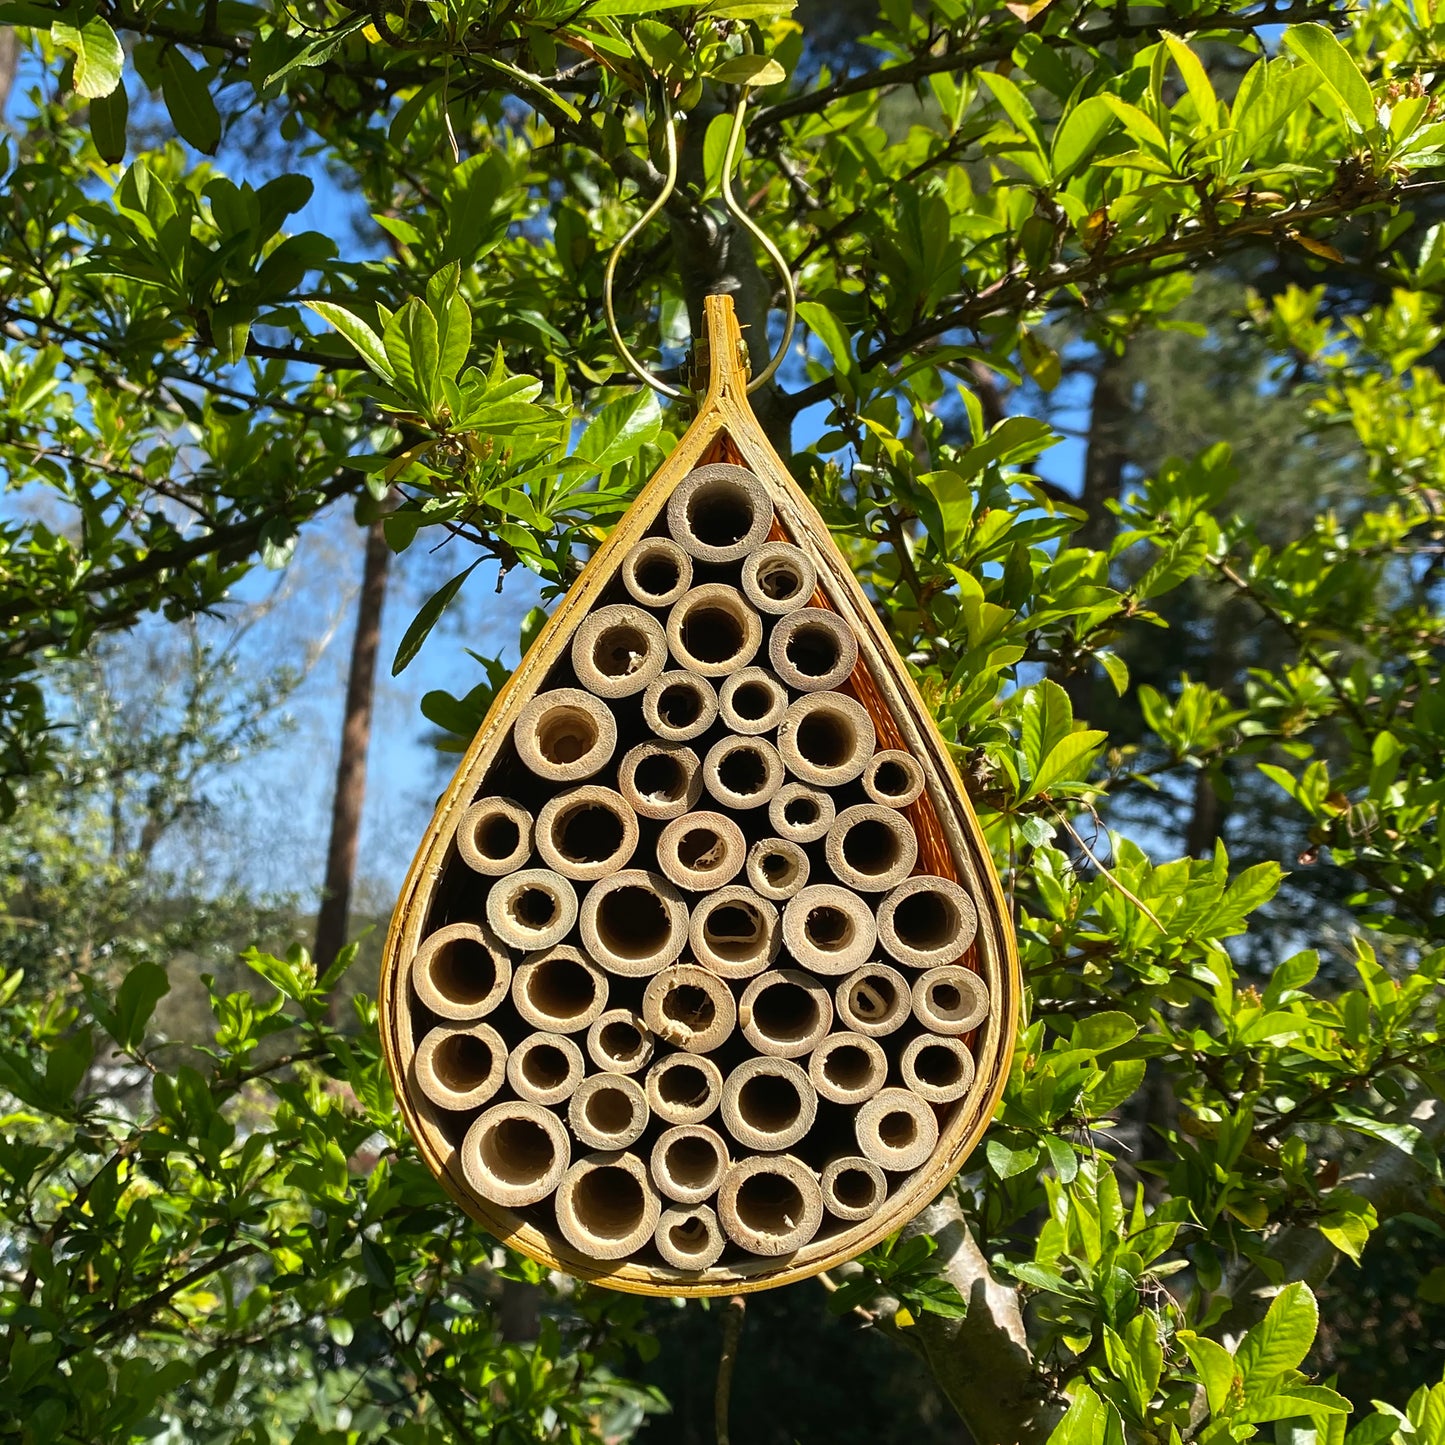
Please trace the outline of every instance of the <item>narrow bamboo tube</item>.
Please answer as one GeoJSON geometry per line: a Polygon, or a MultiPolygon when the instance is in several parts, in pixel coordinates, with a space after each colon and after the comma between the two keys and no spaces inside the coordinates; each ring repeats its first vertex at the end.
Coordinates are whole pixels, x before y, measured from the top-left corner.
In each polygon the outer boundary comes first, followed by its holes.
{"type": "Polygon", "coordinates": [[[682,1204],[702,1203],[717,1192],[730,1161],[728,1148],[721,1135],[706,1125],[672,1126],[659,1136],[651,1152],[650,1167],[653,1180],[663,1195],[682,1204]]]}
{"type": "Polygon", "coordinates": [[[822,1222],[823,1196],[816,1177],[798,1160],[787,1154],[745,1158],[729,1167],[719,1192],[718,1214],[724,1230],[735,1243],[757,1255],[774,1256],[792,1253],[811,1241],[822,1222]]]}
{"type": "Polygon", "coordinates": [[[705,1204],[689,1207],[670,1207],[661,1212],[654,1238],[655,1246],[664,1262],[678,1269],[688,1271],[702,1271],[716,1263],[727,1244],[714,1210],[705,1204]]]}
{"type": "Polygon", "coordinates": [[[576,892],[569,881],[553,870],[536,868],[521,870],[495,882],[486,896],[486,915],[493,932],[508,946],[529,952],[545,949],[561,942],[576,921],[578,913],[576,892]]]}
{"type": "Polygon", "coordinates": [[[691,558],[672,540],[662,537],[649,537],[635,544],[624,557],[621,568],[623,583],[634,600],[646,607],[660,608],[672,604],[691,587],[693,570],[691,558]]]}
{"type": "Polygon", "coordinates": [[[546,1032],[571,1033],[587,1028],[605,1009],[609,993],[608,978],[575,948],[568,945],[558,945],[553,948],[531,956],[516,971],[512,987],[512,1000],[519,1014],[525,1022],[546,1032]]]}
{"type": "Polygon", "coordinates": [[[706,1057],[680,1053],[663,1056],[649,1070],[643,1083],[652,1112],[670,1124],[697,1124],[711,1116],[720,1104],[723,1086],[722,1074],[715,1062],[706,1057]]]}
{"type": "Polygon", "coordinates": [[[681,670],[674,670],[663,673],[650,684],[644,694],[642,705],[643,719],[648,731],[661,741],[679,743],[696,738],[711,726],[719,711],[719,701],[716,689],[709,680],[681,670]]]}
{"type": "Polygon", "coordinates": [[[593,881],[617,872],[628,863],[637,845],[639,833],[637,814],[631,805],[614,789],[590,783],[554,796],[543,805],[536,818],[536,847],[547,866],[575,881],[593,881]]]}
{"type": "Polygon", "coordinates": [[[815,692],[806,694],[791,705],[778,729],[777,746],[788,769],[804,783],[831,788],[859,778],[875,748],[876,732],[867,711],[851,697],[838,692],[815,692]]]}
{"type": "Polygon", "coordinates": [[[855,1130],[860,1152],[885,1170],[901,1172],[918,1168],[929,1158],[938,1140],[938,1123],[930,1105],[906,1089],[893,1087],[883,1089],[860,1107],[855,1118],[855,1130]]]}
{"type": "Polygon", "coordinates": [[[617,733],[615,717],[602,701],[579,688],[560,688],[539,694],[520,711],[513,732],[514,743],[523,764],[538,777],[555,783],[580,783],[599,771],[611,758],[616,746],[617,733]]]}
{"type": "Polygon", "coordinates": [[[780,618],[774,626],[769,641],[769,659],[779,678],[790,688],[805,693],[834,689],[852,674],[858,658],[858,640],[845,620],[835,611],[805,606],[780,618]]]}
{"type": "Polygon", "coordinates": [[[533,819],[517,802],[501,797],[488,797],[480,800],[467,809],[458,824],[456,839],[458,850],[464,862],[474,871],[487,876],[501,876],[523,866],[529,857],[532,844],[533,819]]]}
{"type": "Polygon", "coordinates": [[[567,1113],[572,1133],[579,1142],[595,1149],[625,1149],[641,1137],[647,1126],[650,1112],[643,1089],[630,1076],[614,1073],[587,1075],[571,1095],[567,1113]]]}
{"type": "Polygon", "coordinates": [[[570,1161],[570,1140],[562,1120],[541,1106],[524,1101],[510,1101],[492,1106],[481,1114],[467,1131],[460,1152],[463,1175],[470,1188],[482,1198],[510,1209],[536,1203],[553,1193],[562,1179],[570,1161]]]}
{"type": "Polygon", "coordinates": [[[882,1037],[897,1031],[909,1017],[911,1012],[911,988],[904,976],[891,966],[877,962],[871,962],[858,969],[838,984],[835,995],[838,1017],[851,1030],[869,1037],[882,1037]]]}
{"type": "Polygon", "coordinates": [[[717,890],[704,896],[694,908],[689,926],[688,940],[699,963],[721,978],[736,979],[750,978],[772,965],[784,941],[776,906],[743,885],[734,884],[717,890]]]}
{"type": "Polygon", "coordinates": [[[412,960],[410,971],[413,987],[421,1004],[439,1017],[459,1021],[477,1020],[491,1013],[506,996],[512,977],[512,963],[500,940],[489,930],[473,923],[458,923],[445,926],[426,938],[412,960]]]}
{"type": "Polygon", "coordinates": [[[876,940],[874,917],[866,901],[853,892],[832,883],[806,886],[785,905],[781,936],[796,962],[814,972],[826,975],[838,975],[851,972],[867,960],[876,940]]]}
{"type": "Polygon", "coordinates": [[[762,897],[775,902],[783,902],[796,895],[807,883],[810,870],[810,861],[803,848],[796,843],[780,838],[764,838],[755,843],[746,856],[746,874],[748,882],[762,897]]]}
{"type": "Polygon", "coordinates": [[[779,725],[789,705],[789,697],[783,685],[763,668],[749,666],[725,678],[719,693],[720,712],[725,726],[738,735],[755,736],[772,731],[779,725]]]}
{"type": "Polygon", "coordinates": [[[440,1108],[455,1111],[467,1111],[481,1106],[495,1094],[504,1080],[507,1057],[506,1044],[496,1029],[484,1022],[465,1028],[438,1027],[428,1032],[417,1049],[412,1065],[414,1078],[423,1095],[440,1108]]]}
{"type": "Polygon", "coordinates": [[[963,966],[948,965],[929,969],[914,982],[912,990],[913,1013],[926,1028],[939,1035],[961,1035],[977,1027],[988,1016],[989,1000],[986,984],[978,975],[963,966]]]}
{"type": "Polygon", "coordinates": [[[900,1073],[906,1086],[914,1093],[930,1103],[947,1104],[962,1098],[972,1084],[975,1072],[972,1054],[959,1037],[925,1035],[916,1036],[906,1047],[900,1059],[900,1073]]]}
{"type": "Polygon", "coordinates": [[[743,1035],[761,1054],[777,1058],[795,1058],[811,1052],[829,1032],[833,1016],[832,1001],[826,988],[809,974],[792,968],[767,971],[750,981],[742,994],[737,1014],[743,1035]]]}
{"type": "Polygon", "coordinates": [[[846,808],[837,817],[825,841],[825,855],[829,866],[842,885],[874,893],[895,887],[912,874],[918,855],[918,839],[907,819],[898,810],[870,803],[846,808]]]}
{"type": "Polygon", "coordinates": [[[702,768],[704,783],[708,790],[724,807],[736,810],[748,810],[766,805],[785,782],[784,764],[776,748],[764,738],[752,736],[727,736],[715,743],[705,756],[702,768]]]}
{"type": "Polygon", "coordinates": [[[708,1053],[721,1046],[732,1034],[737,1022],[737,1007],[731,992],[723,981],[704,969],[692,964],[680,964],[666,969],[649,979],[643,995],[642,1011],[644,1020],[654,1036],[689,1053],[708,1053]]]}
{"type": "Polygon", "coordinates": [[[857,1222],[870,1218],[884,1202],[887,1192],[886,1176],[878,1165],[859,1155],[842,1155],[831,1159],[825,1166],[820,1179],[825,1209],[835,1217],[847,1222],[857,1222]]]}
{"type": "Polygon", "coordinates": [[[695,806],[702,793],[701,767],[696,751],[677,743],[654,741],[637,745],[625,755],[619,768],[617,788],[641,817],[665,820],[678,817],[695,806]]]}
{"type": "Polygon", "coordinates": [[[682,668],[705,677],[722,677],[751,663],[762,642],[762,620],[735,588],[721,583],[706,583],[691,589],[669,610],[666,631],[670,652],[682,668]]]}
{"type": "Polygon", "coordinates": [[[668,659],[667,642],[660,623],[649,613],[632,604],[616,604],[599,609],[587,616],[575,632],[570,652],[573,669],[581,686],[596,696],[612,701],[642,691],[661,673],[668,659]]]}
{"type": "Polygon", "coordinates": [[[879,938],[887,952],[901,963],[919,968],[950,964],[962,956],[972,942],[977,930],[977,911],[971,898],[956,882],[928,875],[918,875],[907,880],[887,895],[879,907],[877,921],[879,938]]]}
{"type": "Polygon", "coordinates": [[[814,564],[798,547],[786,542],[770,542],[754,550],[743,561],[741,583],[745,596],[760,611],[774,615],[786,614],[806,605],[816,589],[817,573],[814,564]]]}
{"type": "Polygon", "coordinates": [[[875,1039],[854,1032],[837,1032],[823,1039],[814,1050],[808,1062],[809,1078],[822,1098],[841,1104],[856,1105],[867,1101],[884,1087],[888,1073],[888,1059],[882,1047],[875,1039]]]}
{"type": "Polygon", "coordinates": [[[646,1067],[654,1052],[654,1041],[641,1016],[625,1008],[614,1008],[601,1014],[589,1027],[586,1039],[587,1052],[600,1069],[609,1073],[631,1075],[646,1067]]]}
{"type": "Polygon", "coordinates": [[[522,1099],[541,1105],[555,1105],[571,1097],[582,1081],[585,1073],[585,1063],[581,1049],[573,1040],[560,1034],[539,1032],[525,1035],[516,1043],[507,1060],[506,1077],[514,1092],[522,1099]]]}
{"type": "Polygon", "coordinates": [[[648,977],[678,959],[688,938],[688,910],[678,890],[665,877],[642,869],[627,869],[596,882],[585,896],[579,918],[583,946],[588,955],[610,972],[629,977],[648,977]]]}
{"type": "Polygon", "coordinates": [[[804,1070],[792,1060],[756,1055],[736,1067],[724,1082],[721,1109],[724,1125],[735,1140],[746,1148],[764,1150],[787,1149],[800,1141],[810,1130],[817,1115],[817,1095],[804,1070]]]}
{"type": "Polygon", "coordinates": [[[747,856],[747,845],[741,829],[734,820],[722,813],[707,810],[687,813],[667,823],[657,839],[656,856],[659,869],[677,886],[686,890],[700,892],[722,886],[730,882],[744,866],[747,856]]]}
{"type": "Polygon", "coordinates": [[[785,783],[768,803],[770,823],[780,837],[798,844],[807,844],[825,836],[835,819],[836,811],[834,802],[828,794],[798,782],[785,783]]]}
{"type": "Polygon", "coordinates": [[[622,1150],[588,1154],[569,1167],[556,1191],[556,1214],[558,1225],[567,1242],[590,1260],[621,1260],[641,1247],[654,1236],[662,1206],[640,1159],[622,1150]]]}
{"type": "Polygon", "coordinates": [[[921,764],[911,755],[897,748],[877,751],[870,759],[862,776],[862,785],[866,795],[876,804],[894,808],[902,808],[910,805],[922,795],[925,785],[925,777],[921,764]]]}
{"type": "Polygon", "coordinates": [[[682,480],[668,501],[667,524],[670,535],[690,556],[709,564],[739,562],[764,543],[773,524],[773,507],[765,489],[753,473],[742,467],[723,462],[699,467],[682,480]]]}

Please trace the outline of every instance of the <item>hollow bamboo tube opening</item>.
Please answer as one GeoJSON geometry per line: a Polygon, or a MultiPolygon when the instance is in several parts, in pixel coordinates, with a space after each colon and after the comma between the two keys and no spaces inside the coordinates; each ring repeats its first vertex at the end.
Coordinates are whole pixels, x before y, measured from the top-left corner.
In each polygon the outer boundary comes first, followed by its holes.
{"type": "Polygon", "coordinates": [[[557,1190],[556,1213],[558,1225],[567,1242],[589,1259],[606,1260],[625,1258],[652,1238],[661,1212],[661,1203],[641,1161],[634,1155],[616,1150],[589,1154],[570,1167],[557,1190]]]}
{"type": "Polygon", "coordinates": [[[954,963],[972,943],[977,929],[977,912],[973,901],[958,883],[930,875],[918,875],[907,880],[888,894],[878,909],[878,933],[883,946],[892,957],[909,966],[924,968],[954,963]]]}
{"type": "Polygon", "coordinates": [[[493,932],[507,945],[528,952],[549,948],[562,940],[576,922],[578,911],[576,893],[571,883],[553,870],[536,868],[523,870],[496,881],[487,895],[486,915],[493,932]]]}
{"type": "Polygon", "coordinates": [[[879,1092],[887,1082],[888,1058],[876,1040],[854,1032],[839,1032],[826,1037],[811,1054],[808,1064],[809,1078],[822,1098],[837,1103],[855,1105],[865,1102],[879,1092]]]}
{"type": "Polygon", "coordinates": [[[678,958],[688,938],[688,911],[679,891],[665,877],[640,868],[620,871],[592,885],[581,907],[580,923],[583,946],[588,955],[612,973],[642,978],[657,972],[678,958]]]}
{"type": "Polygon", "coordinates": [[[788,614],[806,605],[816,589],[817,573],[813,562],[796,546],[783,542],[772,542],[759,547],[743,560],[741,583],[745,596],[760,611],[774,615],[788,614]]]}
{"type": "Polygon", "coordinates": [[[730,736],[720,739],[708,752],[703,763],[703,780],[708,790],[724,807],[736,810],[746,810],[764,806],[783,784],[785,776],[782,759],[771,743],[761,737],[730,736]]]}
{"type": "Polygon", "coordinates": [[[655,1246],[665,1263],[683,1271],[702,1271],[717,1263],[726,1245],[726,1240],[714,1210],[705,1204],[689,1207],[673,1207],[662,1210],[654,1237],[655,1246]]]}
{"type": "Polygon", "coordinates": [[[645,1090],[652,1112],[670,1124],[696,1124],[712,1116],[720,1102],[724,1080],[717,1065],[709,1058],[680,1053],[665,1056],[657,1061],[648,1072],[644,1081],[645,1090]]]}
{"type": "Polygon", "coordinates": [[[963,966],[950,965],[931,968],[914,982],[912,993],[913,1012],[920,1022],[934,1033],[944,1035],[961,1035],[977,1027],[989,1014],[989,998],[986,983],[976,974],[963,966]]]}
{"type": "Polygon", "coordinates": [[[783,940],[795,960],[807,969],[825,975],[839,975],[851,972],[867,960],[876,940],[874,917],[866,901],[853,892],[837,885],[822,884],[805,887],[785,905],[782,928],[783,940]]]}
{"type": "Polygon", "coordinates": [[[913,1092],[930,1103],[945,1104],[961,1099],[971,1086],[975,1073],[974,1061],[966,1045],[958,1037],[919,1035],[907,1045],[900,1060],[900,1072],[906,1086],[913,1092]]]}
{"type": "Polygon", "coordinates": [[[465,811],[458,825],[456,839],[459,854],[468,866],[484,876],[501,876],[522,866],[531,853],[533,822],[530,814],[514,801],[499,796],[480,799],[465,811]]]}
{"type": "Polygon", "coordinates": [[[617,733],[615,717],[602,701],[579,688],[561,688],[540,694],[527,703],[518,716],[512,734],[520,760],[535,775],[549,782],[578,783],[595,774],[611,759],[616,746],[617,733]]]}
{"type": "Polygon", "coordinates": [[[843,885],[866,891],[883,891],[897,886],[912,873],[918,854],[917,837],[907,819],[897,810],[871,803],[847,808],[837,818],[826,839],[825,853],[829,866],[843,885]]]}
{"type": "Polygon", "coordinates": [[[771,731],[779,725],[789,705],[788,694],[780,682],[762,667],[746,667],[726,678],[719,692],[720,711],[725,726],[738,735],[755,736],[771,731]]]}
{"type": "Polygon", "coordinates": [[[734,1242],[753,1253],[767,1257],[792,1253],[813,1239],[822,1221],[823,1199],[817,1179],[800,1161],[788,1155],[745,1158],[729,1167],[718,1196],[718,1215],[725,1231],[734,1242]]]}
{"type": "Polygon", "coordinates": [[[650,1112],[643,1089],[629,1076],[613,1073],[593,1074],[583,1079],[571,1096],[568,1106],[568,1120],[573,1134],[579,1142],[596,1149],[625,1149],[641,1137],[647,1126],[650,1112]]]}
{"type": "Polygon", "coordinates": [[[823,691],[837,687],[853,672],[858,656],[857,638],[849,625],[838,613],[821,608],[805,607],[780,618],[774,626],[769,643],[769,659],[775,672],[792,689],[807,693],[823,691]]]}
{"type": "Polygon", "coordinates": [[[794,968],[768,971],[753,979],[744,990],[738,1009],[738,1019],[745,1037],[761,1054],[778,1058],[795,1058],[812,1051],[829,1031],[833,1016],[832,1001],[826,988],[810,975],[794,968]]]}
{"type": "Polygon", "coordinates": [[[710,563],[738,562],[764,543],[773,523],[773,508],[765,489],[751,472],[734,464],[720,463],[698,468],[682,480],[668,501],[667,526],[672,539],[695,559],[710,563]]]}
{"type": "Polygon", "coordinates": [[[919,1167],[929,1158],[938,1140],[938,1124],[932,1109],[926,1102],[906,1089],[893,1087],[883,1089],[860,1107],[855,1118],[855,1130],[860,1152],[885,1170],[896,1172],[908,1171],[919,1167]]]}
{"type": "Polygon", "coordinates": [[[719,711],[719,700],[715,687],[705,679],[684,671],[674,670],[663,673],[651,682],[644,694],[642,708],[644,722],[649,732],[662,741],[680,743],[696,738],[711,726],[719,711]]]}
{"type": "Polygon", "coordinates": [[[724,1125],[735,1140],[749,1149],[776,1150],[792,1147],[808,1133],[817,1115],[817,1094],[803,1069],[792,1060],[758,1055],[747,1060],[735,1068],[724,1083],[721,1108],[724,1125]]]}
{"type": "Polygon", "coordinates": [[[681,667],[705,677],[721,677],[749,665],[762,642],[762,620],[735,588],[716,582],[691,588],[669,611],[666,631],[670,651],[681,667]]]}
{"type": "Polygon", "coordinates": [[[651,1153],[650,1165],[652,1178],[663,1195],[682,1204],[700,1204],[717,1192],[730,1160],[726,1143],[715,1130],[705,1125],[673,1126],[659,1136],[651,1153]]]}
{"type": "Polygon", "coordinates": [[[913,803],[922,795],[925,785],[924,771],[918,761],[906,752],[895,749],[886,749],[875,753],[869,761],[862,776],[862,785],[867,796],[876,804],[893,808],[903,808],[913,803]]]}
{"type": "Polygon", "coordinates": [[[571,1033],[587,1028],[605,1009],[609,992],[608,978],[575,948],[568,945],[558,945],[550,950],[532,956],[517,969],[512,986],[513,1002],[523,1021],[546,1032],[571,1033]]]}
{"type": "Polygon", "coordinates": [[[705,896],[695,906],[689,926],[688,939],[698,962],[721,978],[738,979],[749,978],[767,969],[776,958],[783,941],[776,907],[743,885],[729,885],[705,896]]]}
{"type": "Polygon", "coordinates": [[[707,1053],[721,1046],[732,1034],[737,1022],[737,1008],[731,992],[723,981],[704,969],[690,964],[681,964],[664,970],[650,979],[644,992],[642,1010],[644,1021],[655,1037],[691,1053],[707,1053]]]}
{"type": "Polygon", "coordinates": [[[477,1020],[491,1013],[506,995],[511,982],[512,964],[501,942],[492,932],[476,924],[460,923],[444,926],[425,939],[413,959],[410,971],[413,987],[420,1003],[441,1018],[459,1021],[477,1020]]]}
{"type": "Polygon", "coordinates": [[[838,1016],[849,1029],[869,1037],[883,1037],[896,1031],[910,1016],[912,1004],[910,985],[903,975],[889,965],[873,962],[856,970],[838,985],[835,994],[838,1016]]]}
{"type": "Polygon", "coordinates": [[[641,1016],[623,1007],[603,1012],[589,1027],[586,1040],[587,1052],[600,1069],[606,1072],[630,1075],[644,1068],[651,1059],[655,1043],[641,1016]]]}
{"type": "Polygon", "coordinates": [[[870,1218],[884,1202],[887,1192],[886,1177],[879,1166],[859,1155],[844,1155],[832,1159],[825,1165],[820,1181],[825,1209],[835,1217],[847,1222],[857,1222],[870,1218]]]}
{"type": "Polygon", "coordinates": [[[794,896],[808,883],[810,860],[799,844],[780,838],[766,838],[755,843],[747,854],[746,874],[749,884],[763,897],[771,901],[782,902],[794,896]]]}
{"type": "Polygon", "coordinates": [[[473,1122],[464,1139],[460,1153],[463,1175],[468,1185],[482,1198],[511,1209],[541,1201],[557,1188],[570,1162],[570,1140],[561,1119],[541,1106],[524,1101],[511,1101],[489,1107],[473,1122]]]}
{"type": "Polygon", "coordinates": [[[608,700],[629,696],[644,689],[661,673],[667,661],[666,639],[659,621],[641,608],[627,603],[599,608],[584,619],[574,635],[570,651],[573,668],[580,683],[590,693],[608,700]]]}
{"type": "Polygon", "coordinates": [[[481,1106],[497,1092],[504,1080],[507,1057],[506,1044],[496,1029],[486,1024],[476,1024],[464,1029],[442,1027],[433,1029],[424,1037],[413,1059],[412,1070],[418,1087],[425,1097],[440,1108],[455,1111],[467,1111],[481,1106]]]}
{"type": "Polygon", "coordinates": [[[623,583],[632,597],[643,606],[660,608],[672,604],[691,586],[693,568],[691,559],[674,541],[663,537],[649,537],[635,544],[624,557],[621,570],[623,583]]]}
{"type": "Polygon", "coordinates": [[[702,790],[701,766],[697,755],[691,748],[672,742],[646,742],[636,746],[625,755],[619,768],[618,789],[640,816],[656,819],[672,819],[690,810],[700,798],[702,790]]]}
{"type": "Polygon", "coordinates": [[[553,797],[544,804],[537,817],[536,844],[545,864],[567,877],[579,881],[592,881],[619,871],[629,861],[637,845],[639,832],[636,811],[616,790],[598,785],[584,785],[553,797]]]}
{"type": "Polygon", "coordinates": [[[584,1078],[585,1063],[581,1050],[573,1040],[560,1034],[534,1033],[523,1037],[514,1047],[507,1061],[506,1077],[514,1092],[522,1099],[541,1105],[553,1105],[570,1098],[584,1078]]]}
{"type": "Polygon", "coordinates": [[[746,844],[742,831],[736,822],[722,813],[711,811],[698,811],[686,814],[668,823],[661,832],[656,847],[657,865],[671,881],[681,888],[693,891],[705,891],[728,884],[743,867],[746,859],[746,844]]]}
{"type": "Polygon", "coordinates": [[[768,803],[770,823],[780,837],[798,844],[806,844],[824,837],[835,820],[836,808],[831,796],[801,783],[791,782],[785,784],[768,803]]]}
{"type": "Polygon", "coordinates": [[[790,707],[778,729],[778,749],[789,770],[803,782],[832,788],[860,777],[875,747],[875,728],[866,710],[852,698],[836,692],[814,692],[797,699],[790,707]]]}

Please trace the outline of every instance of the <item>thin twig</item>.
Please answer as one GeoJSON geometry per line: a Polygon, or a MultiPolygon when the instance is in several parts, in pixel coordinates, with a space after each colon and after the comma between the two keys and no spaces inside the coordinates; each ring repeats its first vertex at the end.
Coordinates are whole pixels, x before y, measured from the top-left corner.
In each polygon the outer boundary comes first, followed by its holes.
{"type": "Polygon", "coordinates": [[[1056,815],[1075,842],[1098,871],[1117,891],[1131,903],[1162,933],[1166,932],[1164,926],[1153,911],[1133,892],[1121,882],[1113,872],[1097,857],[1088,844],[1066,816],[1060,810],[1056,815]]]}
{"type": "Polygon", "coordinates": [[[744,1296],[736,1295],[729,1299],[724,1309],[722,1324],[722,1346],[715,1395],[715,1426],[717,1445],[730,1445],[729,1410],[733,1376],[745,1314],[746,1302],[744,1296]]]}

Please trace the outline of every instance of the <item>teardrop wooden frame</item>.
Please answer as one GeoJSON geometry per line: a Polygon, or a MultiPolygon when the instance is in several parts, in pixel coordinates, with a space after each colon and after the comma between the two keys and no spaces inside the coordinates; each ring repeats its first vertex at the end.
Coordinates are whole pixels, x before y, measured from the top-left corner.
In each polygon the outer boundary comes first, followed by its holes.
{"type": "Polygon", "coordinates": [[[926,1206],[957,1172],[986,1129],[1008,1076],[1021,991],[1021,975],[1005,897],[961,779],[902,660],[821,519],[774,451],[747,402],[747,355],[729,296],[705,298],[709,386],[689,429],[573,585],[498,696],[440,801],[405,881],[386,939],[378,988],[381,1042],[401,1112],[427,1165],[462,1209],[508,1245],[554,1269],[622,1291],[657,1296],[704,1296],[756,1291],[807,1278],[851,1258],[896,1230],[926,1206]],[[973,1086],[952,1112],[931,1158],[896,1189],[876,1216],[779,1259],[754,1258],[693,1273],[631,1262],[605,1264],[585,1257],[505,1208],[473,1197],[462,1180],[455,1149],[439,1125],[437,1115],[411,1082],[413,1044],[406,964],[422,941],[429,908],[453,847],[456,827],[524,705],[535,695],[608,584],[626,551],[650,530],[677,485],[692,469],[714,461],[736,461],[750,468],[768,490],[783,530],[817,565],[820,591],[851,604],[851,621],[859,630],[860,660],[886,704],[909,751],[925,765],[928,796],[959,878],[979,905],[979,927],[970,957],[989,987],[990,1016],[981,1028],[973,1086]]]}

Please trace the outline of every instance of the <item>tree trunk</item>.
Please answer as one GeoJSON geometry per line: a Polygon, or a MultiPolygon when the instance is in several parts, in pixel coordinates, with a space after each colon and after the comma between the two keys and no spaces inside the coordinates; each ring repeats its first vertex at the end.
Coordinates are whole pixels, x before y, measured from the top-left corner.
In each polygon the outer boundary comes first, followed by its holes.
{"type": "Polygon", "coordinates": [[[18,68],[19,44],[16,30],[9,26],[0,27],[0,122],[4,119],[6,109],[18,68]]]}

